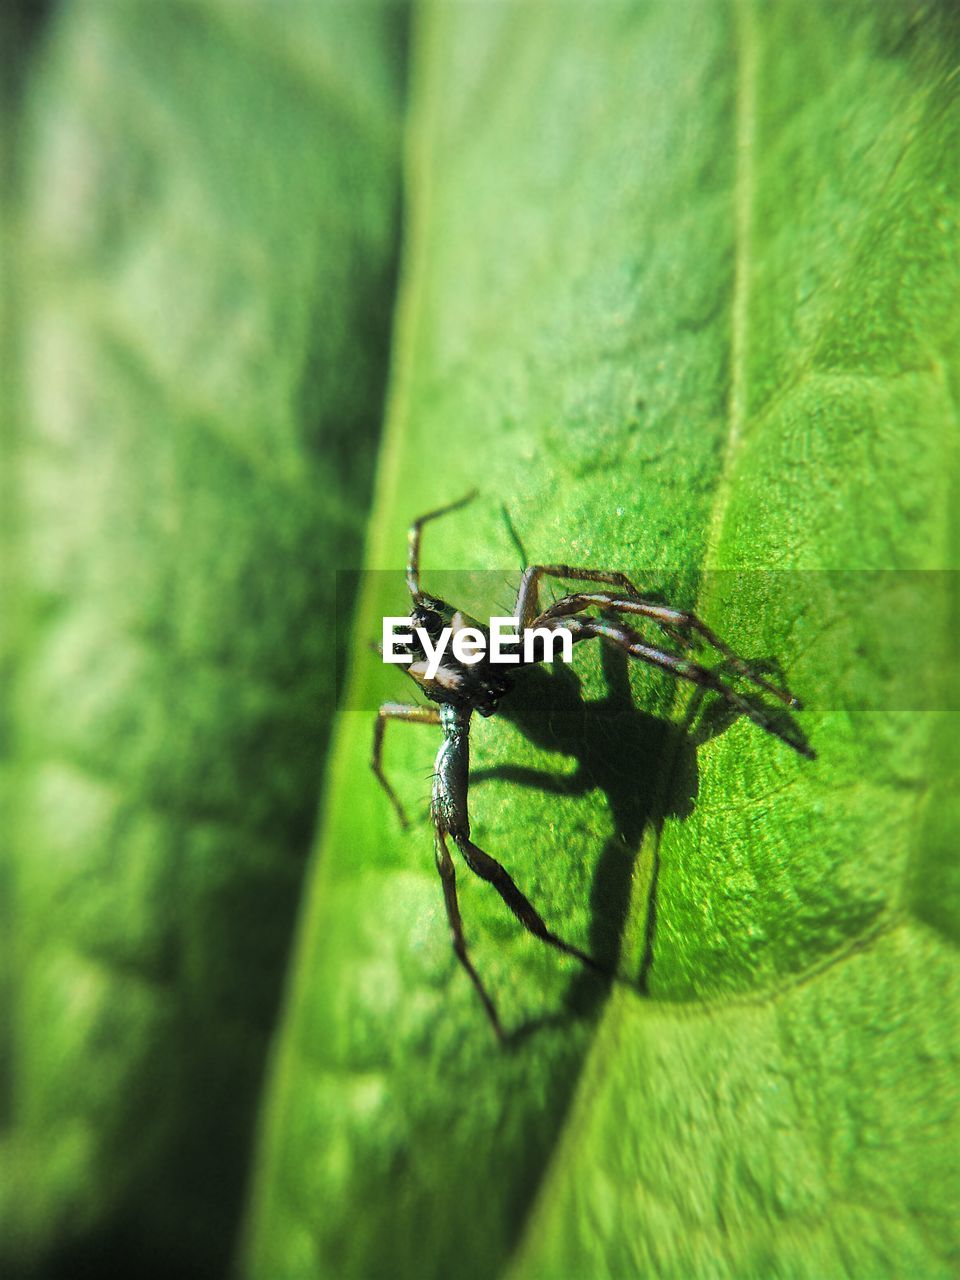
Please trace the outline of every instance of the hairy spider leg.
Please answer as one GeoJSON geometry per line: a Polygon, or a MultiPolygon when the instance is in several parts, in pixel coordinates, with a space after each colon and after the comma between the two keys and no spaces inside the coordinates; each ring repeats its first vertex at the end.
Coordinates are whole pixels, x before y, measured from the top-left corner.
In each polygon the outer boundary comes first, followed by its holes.
{"type": "Polygon", "coordinates": [[[454,834],[453,837],[467,864],[474,873],[492,885],[522,925],[534,936],[564,953],[572,956],[599,973],[608,974],[607,969],[586,952],[567,942],[549,930],[542,918],[522,892],[502,865],[467,837],[454,834]]]}
{"type": "Polygon", "coordinates": [[[494,1004],[468,955],[456,890],[456,870],[442,831],[438,827],[436,831],[436,865],[441,878],[447,914],[452,936],[452,942],[455,955],[469,976],[482,1002],[488,1017],[499,1040],[503,1041],[505,1036],[494,1004]]]}
{"type": "Polygon", "coordinates": [[[411,525],[408,532],[408,559],[406,573],[406,582],[411,595],[415,600],[421,595],[419,562],[422,525],[457,510],[471,502],[477,495],[477,490],[472,490],[459,500],[418,517],[411,525]]]}
{"type": "Polygon", "coordinates": [[[533,626],[541,613],[539,598],[540,579],[544,577],[579,580],[618,587],[633,597],[642,598],[627,576],[618,572],[610,572],[558,564],[548,565],[531,565],[524,570],[518,590],[514,612],[519,617],[521,630],[533,626]]]}
{"type": "Polygon", "coordinates": [[[471,712],[442,705],[439,713],[445,738],[437,754],[431,811],[436,833],[437,863],[443,882],[455,952],[477,988],[496,1032],[502,1035],[498,1018],[466,953],[452,870],[445,870],[449,855],[445,837],[450,835],[473,872],[492,885],[522,925],[543,942],[575,958],[601,974],[608,971],[591,956],[553,933],[501,864],[471,841],[467,799],[469,764],[469,732],[471,712]]]}
{"type": "Polygon", "coordinates": [[[379,709],[374,724],[372,752],[370,764],[373,771],[386,793],[399,817],[401,824],[405,828],[409,826],[409,821],[402,805],[385,775],[382,766],[382,755],[385,730],[387,721],[391,719],[437,726],[441,723],[438,707],[398,703],[383,703],[379,709]]]}
{"type": "Polygon", "coordinates": [[[574,642],[601,637],[608,639],[636,659],[661,668],[675,676],[715,692],[742,714],[746,716],[764,730],[777,737],[799,753],[809,758],[815,758],[815,752],[805,743],[788,736],[762,708],[750,702],[724,683],[715,672],[694,662],[649,644],[637,633],[625,626],[617,626],[599,619],[570,616],[564,623],[573,633],[574,642]]]}
{"type": "Polygon", "coordinates": [[[685,646],[694,643],[690,632],[699,637],[723,656],[732,670],[794,709],[803,709],[800,700],[787,689],[774,685],[719,637],[694,613],[664,605],[644,597],[625,574],[559,565],[530,566],[524,573],[518,592],[516,610],[523,628],[536,627],[553,619],[569,616],[592,606],[633,614],[651,619],[669,636],[685,646]],[[539,604],[539,581],[543,576],[564,579],[577,579],[625,589],[626,597],[607,592],[579,592],[568,594],[541,612],[539,604]]]}
{"type": "Polygon", "coordinates": [[[729,646],[693,613],[641,599],[619,597],[607,592],[578,592],[564,597],[546,609],[534,622],[534,627],[553,618],[564,617],[590,607],[595,607],[644,617],[652,620],[669,636],[688,648],[696,643],[690,633],[698,636],[722,655],[729,668],[758,687],[771,694],[793,709],[803,709],[800,700],[787,689],[774,685],[729,646]]]}

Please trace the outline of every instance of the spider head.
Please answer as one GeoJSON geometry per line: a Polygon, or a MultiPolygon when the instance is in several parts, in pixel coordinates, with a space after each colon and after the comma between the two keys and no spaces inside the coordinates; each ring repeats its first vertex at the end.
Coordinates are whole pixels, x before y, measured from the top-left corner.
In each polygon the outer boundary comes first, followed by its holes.
{"type": "Polygon", "coordinates": [[[432,645],[438,645],[446,628],[455,636],[465,628],[475,629],[485,635],[487,630],[478,621],[439,598],[420,593],[414,597],[410,618],[415,637],[411,647],[412,661],[406,670],[432,701],[478,712],[487,718],[496,712],[499,701],[513,685],[501,668],[491,665],[485,656],[474,662],[460,660],[449,647],[444,648],[442,661],[432,676],[427,676],[427,653],[416,631],[421,630],[432,645]]]}
{"type": "Polygon", "coordinates": [[[413,628],[423,628],[433,643],[437,642],[444,627],[449,625],[454,611],[447,603],[438,598],[422,594],[414,600],[410,617],[413,628]]]}

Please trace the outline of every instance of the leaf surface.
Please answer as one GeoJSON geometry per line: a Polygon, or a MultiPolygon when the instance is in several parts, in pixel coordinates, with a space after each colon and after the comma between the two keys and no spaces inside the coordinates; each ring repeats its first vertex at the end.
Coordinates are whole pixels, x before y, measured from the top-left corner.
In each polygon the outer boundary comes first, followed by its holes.
{"type": "Polygon", "coordinates": [[[424,5],[419,14],[409,141],[410,222],[388,428],[368,553],[369,574],[360,605],[350,703],[339,724],[293,983],[267,1100],[245,1258],[250,1277],[784,1276],[950,1274],[956,1261],[957,900],[947,802],[956,720],[944,695],[919,703],[894,642],[914,629],[941,643],[919,601],[945,608],[955,551],[958,353],[957,27],[945,8],[734,3],[424,5]],[[424,570],[491,570],[508,601],[517,553],[498,508],[504,502],[530,560],[626,569],[647,587],[699,612],[742,653],[778,659],[811,708],[801,720],[820,756],[808,762],[746,720],[698,737],[687,694],[665,678],[583,649],[570,670],[543,671],[474,732],[473,838],[504,863],[550,923],[625,974],[625,983],[594,981],[523,933],[491,889],[460,871],[461,904],[472,954],[516,1040],[501,1052],[449,944],[424,801],[436,734],[419,726],[390,726],[386,765],[418,823],[403,833],[367,770],[374,693],[385,681],[360,658],[385,613],[400,613],[406,524],[478,484],[481,498],[424,535],[424,570]],[[911,584],[906,612],[890,611],[900,582],[911,584]]]}
{"type": "Polygon", "coordinates": [[[17,298],[3,436],[5,481],[5,620],[13,682],[5,704],[3,877],[10,883],[8,947],[14,995],[4,1013],[3,1229],[6,1266],[124,1274],[209,1275],[226,1267],[233,1245],[261,1076],[315,814],[334,689],[334,565],[359,554],[385,376],[397,233],[403,14],[371,5],[357,22],[337,6],[77,2],[54,8],[34,61],[24,71],[6,223],[17,298]]]}

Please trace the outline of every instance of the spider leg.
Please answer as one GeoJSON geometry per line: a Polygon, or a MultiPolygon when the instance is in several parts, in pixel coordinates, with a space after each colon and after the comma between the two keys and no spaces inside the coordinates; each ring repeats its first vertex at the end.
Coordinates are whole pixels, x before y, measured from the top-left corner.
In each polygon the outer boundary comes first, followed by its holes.
{"type": "Polygon", "coordinates": [[[556,564],[552,565],[531,565],[524,570],[518,590],[514,612],[520,619],[520,627],[524,629],[534,625],[534,619],[540,615],[539,594],[540,579],[544,577],[578,580],[616,587],[636,600],[643,597],[626,575],[620,572],[604,571],[588,568],[556,564]]]}
{"type": "Polygon", "coordinates": [[[816,754],[804,741],[787,734],[762,706],[745,698],[723,682],[715,672],[695,662],[649,644],[628,627],[614,625],[595,618],[570,618],[566,624],[573,632],[575,640],[603,637],[620,647],[633,657],[662,669],[677,677],[715,692],[737,711],[746,716],[764,730],[779,738],[799,753],[812,759],[816,754]]]}
{"type": "Polygon", "coordinates": [[[378,711],[374,726],[372,753],[370,762],[372,770],[382,786],[394,807],[403,826],[408,828],[409,822],[404,809],[383,771],[382,764],[382,752],[386,723],[390,719],[433,725],[440,725],[440,717],[438,709],[433,706],[423,706],[400,703],[384,703],[378,711]]]}
{"type": "Polygon", "coordinates": [[[607,974],[607,970],[590,955],[560,938],[549,929],[537,911],[517,886],[503,866],[469,839],[465,834],[453,832],[453,838],[471,870],[493,886],[522,925],[532,934],[549,945],[564,953],[575,957],[589,967],[602,974],[607,974]]]}
{"type": "Polygon", "coordinates": [[[436,863],[442,882],[447,913],[451,931],[454,951],[459,961],[469,976],[481,1000],[498,1039],[502,1042],[505,1037],[496,1009],[468,955],[462,925],[456,890],[456,870],[442,830],[437,826],[436,837],[436,863]]]}
{"type": "Polygon", "coordinates": [[[591,606],[647,618],[655,622],[665,634],[686,647],[692,647],[698,637],[722,655],[730,669],[794,709],[801,709],[801,701],[787,689],[776,686],[768,680],[752,665],[740,656],[693,613],[640,598],[622,597],[606,592],[577,592],[564,597],[544,610],[531,624],[535,627],[554,618],[567,617],[591,606]]]}
{"type": "Polygon", "coordinates": [[[411,525],[408,532],[408,559],[406,573],[406,582],[411,595],[416,599],[420,594],[420,580],[419,557],[422,526],[428,522],[457,510],[473,500],[478,491],[473,490],[459,500],[418,517],[411,525]]]}

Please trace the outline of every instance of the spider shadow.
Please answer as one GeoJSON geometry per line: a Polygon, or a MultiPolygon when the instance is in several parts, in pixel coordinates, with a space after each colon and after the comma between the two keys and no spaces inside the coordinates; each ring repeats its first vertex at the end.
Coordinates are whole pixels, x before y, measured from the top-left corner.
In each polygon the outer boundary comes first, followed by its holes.
{"type": "MultiPolygon", "coordinates": [[[[693,812],[698,794],[697,748],[727,730],[742,714],[720,698],[695,689],[682,724],[667,722],[636,707],[629,679],[630,661],[622,651],[602,644],[602,669],[607,691],[602,699],[584,702],[579,678],[570,666],[557,662],[551,669],[539,666],[525,670],[497,712],[537,746],[572,757],[577,764],[572,775],[507,764],[471,771],[471,781],[504,780],[559,796],[581,796],[594,789],[604,793],[614,827],[597,858],[590,894],[589,952],[607,971],[607,977],[583,968],[573,980],[565,998],[568,1017],[591,1017],[613,981],[625,982],[645,996],[653,958],[657,924],[660,832],[667,818],[685,819],[693,812]],[[641,960],[630,976],[617,971],[636,861],[647,828],[655,833],[641,960]]],[[[510,1041],[519,1044],[546,1024],[555,1025],[558,1014],[517,1028],[510,1041]]],[[[752,664],[769,677],[779,675],[778,665],[771,659],[752,664]]],[[[806,741],[791,716],[779,722],[797,741],[806,741]]]]}
{"type": "MultiPolygon", "coordinates": [[[[648,903],[644,955],[638,974],[630,978],[616,975],[621,940],[627,916],[634,866],[645,831],[651,826],[658,834],[666,817],[687,817],[693,810],[698,792],[697,741],[685,727],[664,721],[636,707],[629,681],[629,659],[611,646],[602,645],[602,667],[607,693],[599,700],[583,701],[580,679],[569,665],[525,669],[497,712],[537,746],[572,757],[577,762],[573,773],[560,775],[528,767],[505,764],[471,772],[472,784],[496,778],[561,796],[581,796],[593,790],[603,791],[614,826],[597,858],[590,894],[589,952],[609,972],[607,977],[581,969],[568,989],[565,1003],[570,1016],[585,1017],[593,1013],[615,977],[644,991],[652,957],[656,925],[656,864],[648,903]],[[664,760],[672,760],[672,767],[664,770],[664,760]]],[[[539,1024],[517,1028],[512,1040],[526,1039],[539,1024]]]]}

